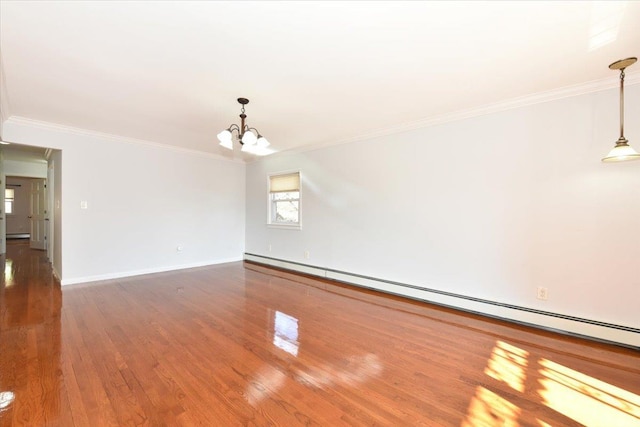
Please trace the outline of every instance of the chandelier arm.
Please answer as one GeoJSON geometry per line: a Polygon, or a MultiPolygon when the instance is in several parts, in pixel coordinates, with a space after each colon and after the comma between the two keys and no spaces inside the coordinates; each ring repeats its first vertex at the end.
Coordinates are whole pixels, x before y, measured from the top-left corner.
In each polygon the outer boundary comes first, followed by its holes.
{"type": "Polygon", "coordinates": [[[259,131],[255,128],[253,127],[248,127],[247,125],[246,130],[246,131],[250,131],[251,130],[256,132],[254,133],[256,133],[258,137],[262,136],[259,131]]]}

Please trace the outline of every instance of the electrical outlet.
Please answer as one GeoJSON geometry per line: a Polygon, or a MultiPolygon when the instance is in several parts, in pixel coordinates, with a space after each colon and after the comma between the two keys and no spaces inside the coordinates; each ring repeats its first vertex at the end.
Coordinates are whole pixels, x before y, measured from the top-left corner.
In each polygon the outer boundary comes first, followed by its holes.
{"type": "Polygon", "coordinates": [[[548,289],[545,287],[538,287],[537,290],[537,298],[541,300],[547,300],[548,298],[548,289]]]}
{"type": "Polygon", "coordinates": [[[309,259],[310,257],[310,253],[309,251],[305,251],[304,253],[304,257],[305,259],[309,259]]]}

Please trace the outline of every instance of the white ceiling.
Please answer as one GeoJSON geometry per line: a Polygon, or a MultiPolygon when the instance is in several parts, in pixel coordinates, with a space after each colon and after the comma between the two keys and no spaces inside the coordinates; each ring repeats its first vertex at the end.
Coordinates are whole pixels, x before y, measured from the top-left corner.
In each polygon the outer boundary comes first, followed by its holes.
{"type": "Polygon", "coordinates": [[[69,1],[19,2],[0,1],[0,47],[10,115],[224,155],[229,155],[217,144],[216,133],[239,120],[238,97],[249,97],[248,124],[259,129],[277,151],[336,143],[415,124],[444,114],[465,111],[525,96],[602,79],[618,80],[606,66],[617,59],[640,55],[640,2],[152,2],[69,1]]]}

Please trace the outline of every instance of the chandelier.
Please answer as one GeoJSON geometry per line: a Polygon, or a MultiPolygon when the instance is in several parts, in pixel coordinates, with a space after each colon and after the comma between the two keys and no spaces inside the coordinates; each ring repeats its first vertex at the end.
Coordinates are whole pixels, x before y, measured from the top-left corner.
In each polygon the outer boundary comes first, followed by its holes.
{"type": "Polygon", "coordinates": [[[245,110],[245,105],[249,103],[248,98],[238,98],[237,100],[241,105],[241,113],[239,116],[241,120],[241,125],[233,124],[228,128],[219,133],[217,137],[222,147],[233,150],[233,146],[234,140],[240,143],[242,147],[240,151],[258,155],[265,155],[270,154],[274,151],[268,148],[270,144],[265,137],[260,134],[257,129],[248,126],[245,122],[246,117],[245,110]]]}
{"type": "Polygon", "coordinates": [[[624,72],[625,68],[633,64],[638,60],[634,57],[619,60],[609,65],[609,68],[613,70],[620,70],[620,137],[616,142],[615,147],[601,160],[604,162],[614,162],[634,160],[640,160],[640,154],[628,144],[628,140],[624,136],[624,80],[625,76],[624,72]]]}

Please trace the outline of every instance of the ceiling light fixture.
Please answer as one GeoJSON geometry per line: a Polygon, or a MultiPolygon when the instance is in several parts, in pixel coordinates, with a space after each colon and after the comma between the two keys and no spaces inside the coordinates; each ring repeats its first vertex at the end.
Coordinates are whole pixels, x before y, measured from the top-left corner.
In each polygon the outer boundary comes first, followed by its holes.
{"type": "Polygon", "coordinates": [[[242,105],[240,117],[241,121],[241,125],[233,124],[228,128],[224,130],[217,135],[221,146],[228,149],[233,150],[234,134],[235,132],[235,138],[242,146],[241,151],[259,155],[271,154],[274,151],[267,148],[270,144],[265,137],[261,136],[257,129],[248,126],[245,122],[246,117],[245,110],[245,105],[249,103],[249,100],[245,98],[238,98],[237,101],[242,105]]]}
{"type": "Polygon", "coordinates": [[[609,68],[613,70],[620,70],[620,136],[616,143],[614,148],[609,152],[607,156],[602,159],[603,162],[614,162],[634,160],[640,160],[640,154],[628,144],[628,140],[624,136],[624,88],[625,68],[633,64],[638,60],[634,57],[619,60],[609,65],[609,68]]]}

